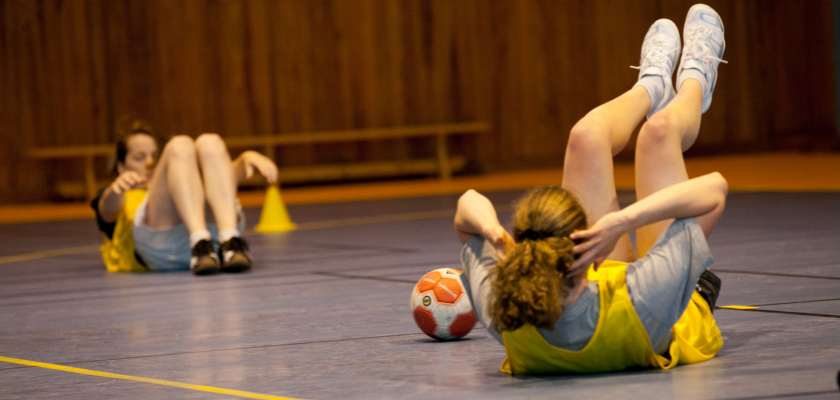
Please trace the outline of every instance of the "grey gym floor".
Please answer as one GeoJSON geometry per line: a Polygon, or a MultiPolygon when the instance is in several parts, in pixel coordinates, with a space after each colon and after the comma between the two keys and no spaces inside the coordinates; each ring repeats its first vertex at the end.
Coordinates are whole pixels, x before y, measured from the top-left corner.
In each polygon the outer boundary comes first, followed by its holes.
{"type": "MultiPolygon", "coordinates": [[[[0,322],[0,356],[102,372],[285,397],[312,399],[377,398],[608,398],[683,398],[716,399],[778,398],[838,399],[837,373],[840,366],[840,193],[731,193],[723,219],[709,241],[716,260],[713,268],[724,282],[718,305],[760,306],[756,311],[720,309],[714,313],[726,343],[715,359],[666,371],[649,370],[584,376],[514,377],[498,372],[505,352],[479,325],[463,340],[441,343],[428,338],[415,326],[408,305],[410,290],[423,273],[442,267],[459,268],[459,245],[451,226],[457,195],[290,207],[290,214],[301,229],[287,234],[247,234],[256,263],[251,273],[200,277],[185,273],[151,274],[107,274],[94,247],[102,241],[92,220],[84,220],[0,226],[0,322]],[[25,261],[8,257],[51,250],[25,261]]],[[[160,398],[187,399],[232,398],[225,394],[0,362],[0,399],[137,399],[160,398]]],[[[521,192],[500,192],[487,195],[504,211],[521,192]]],[[[259,209],[246,210],[250,227],[259,219],[259,209]]],[[[504,224],[510,214],[501,213],[504,224]]]]}

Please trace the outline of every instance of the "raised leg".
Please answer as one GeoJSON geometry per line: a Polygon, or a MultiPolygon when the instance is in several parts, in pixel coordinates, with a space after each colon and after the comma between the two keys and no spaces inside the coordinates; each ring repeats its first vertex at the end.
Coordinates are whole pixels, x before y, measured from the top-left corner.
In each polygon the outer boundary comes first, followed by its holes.
{"type": "Polygon", "coordinates": [[[225,144],[221,137],[216,134],[202,134],[196,139],[195,144],[203,177],[204,191],[207,201],[211,208],[220,232],[237,229],[236,195],[237,191],[237,186],[234,176],[231,160],[225,144]]]}
{"type": "MultiPolygon", "coordinates": [[[[642,127],[637,140],[635,166],[637,200],[641,200],[655,192],[675,184],[688,180],[683,154],[695,141],[700,128],[703,93],[699,83],[694,79],[685,81],[676,97],[662,110],[651,117],[642,127]]],[[[643,256],[653,245],[661,233],[665,231],[673,220],[666,220],[637,229],[636,241],[639,258],[643,256]]]]}
{"type": "MultiPolygon", "coordinates": [[[[691,7],[686,18],[684,33],[685,42],[677,78],[679,93],[664,109],[652,115],[640,131],[636,151],[636,187],[637,201],[657,191],[688,179],[682,153],[694,143],[700,128],[701,116],[709,108],[717,78],[717,70],[725,49],[723,23],[717,13],[707,5],[698,4],[691,7]]],[[[671,221],[662,221],[637,230],[637,248],[639,257],[643,256],[653,245],[661,233],[666,230],[671,221]]],[[[697,218],[705,234],[709,235],[724,210],[720,208],[697,218]]]]}
{"type": "MultiPolygon", "coordinates": [[[[634,129],[652,106],[646,88],[637,86],[617,98],[594,109],[576,124],[572,129],[565,157],[562,187],[572,193],[584,208],[590,226],[604,215],[619,209],[614,180],[613,162],[612,157],[625,147],[634,129]]],[[[629,237],[624,235],[609,258],[621,261],[632,261],[634,257],[629,237]]]]}
{"type": "Polygon", "coordinates": [[[147,197],[148,201],[145,223],[153,228],[163,228],[170,227],[183,222],[190,233],[206,230],[204,192],[199,171],[194,141],[189,136],[176,136],[169,141],[164,148],[148,187],[147,197]]]}

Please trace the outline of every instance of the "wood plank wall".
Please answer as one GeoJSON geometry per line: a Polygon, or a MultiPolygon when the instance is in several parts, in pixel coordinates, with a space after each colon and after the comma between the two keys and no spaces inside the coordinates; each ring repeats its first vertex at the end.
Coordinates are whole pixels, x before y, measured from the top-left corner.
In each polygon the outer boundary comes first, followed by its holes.
{"type": "MultiPolygon", "coordinates": [[[[401,0],[0,0],[0,203],[50,200],[56,181],[81,176],[80,161],[33,162],[20,157],[25,147],[106,143],[114,140],[112,126],[119,116],[130,113],[154,122],[170,135],[218,132],[225,136],[260,135],[289,132],[481,120],[491,120],[495,129],[482,140],[456,140],[455,146],[474,160],[473,172],[561,166],[569,128],[591,108],[629,89],[635,81],[641,43],[648,26],[659,17],[671,18],[681,27],[691,1],[401,0]]],[[[836,141],[830,1],[740,0],[707,0],[722,15],[726,28],[727,48],[712,109],[705,115],[701,134],[690,154],[826,148],[836,141]]],[[[302,146],[277,152],[279,163],[292,165],[418,156],[433,152],[432,144],[416,140],[353,145],[302,146]]]]}

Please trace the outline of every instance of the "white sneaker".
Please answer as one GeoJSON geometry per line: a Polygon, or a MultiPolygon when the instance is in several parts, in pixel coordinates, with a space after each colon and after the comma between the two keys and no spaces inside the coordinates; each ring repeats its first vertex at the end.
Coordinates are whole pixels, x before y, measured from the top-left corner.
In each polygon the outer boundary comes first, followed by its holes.
{"type": "Polygon", "coordinates": [[[689,11],[687,16],[683,34],[685,42],[677,78],[677,88],[679,88],[686,79],[693,78],[699,81],[703,90],[703,104],[702,113],[706,112],[710,105],[718,74],[717,70],[720,62],[728,63],[721,59],[725,51],[724,30],[722,20],[716,11],[704,4],[695,4],[689,11]]]}
{"type": "Polygon", "coordinates": [[[647,114],[648,118],[666,106],[676,95],[672,82],[672,75],[680,49],[680,38],[677,26],[671,21],[667,19],[660,19],[653,24],[647,33],[642,48],[641,63],[639,67],[630,67],[640,70],[639,81],[635,86],[642,86],[646,88],[651,99],[651,108],[647,114]],[[657,76],[662,79],[642,79],[657,76]]]}

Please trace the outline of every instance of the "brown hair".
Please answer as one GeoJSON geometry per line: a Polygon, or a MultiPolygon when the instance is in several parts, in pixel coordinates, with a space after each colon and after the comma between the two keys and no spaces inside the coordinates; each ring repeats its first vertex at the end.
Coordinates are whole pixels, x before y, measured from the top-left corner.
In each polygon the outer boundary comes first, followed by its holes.
{"type": "Polygon", "coordinates": [[[109,169],[113,175],[119,175],[118,165],[124,163],[128,152],[127,143],[129,138],[136,134],[145,134],[151,136],[157,144],[159,151],[162,151],[164,142],[157,129],[146,121],[141,119],[124,116],[117,120],[115,126],[115,130],[117,138],[115,157],[109,169]]]}
{"type": "Polygon", "coordinates": [[[584,211],[576,199],[567,191],[555,186],[543,186],[531,190],[517,202],[513,222],[513,236],[516,244],[508,253],[506,259],[498,263],[491,274],[492,294],[489,312],[494,320],[494,327],[498,332],[515,330],[526,324],[553,331],[554,325],[563,313],[562,299],[573,285],[572,279],[563,275],[574,260],[572,250],[574,243],[568,236],[576,230],[586,229],[587,223],[584,211]]]}

